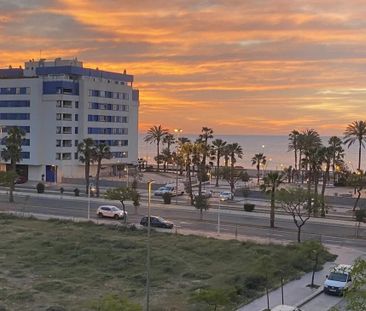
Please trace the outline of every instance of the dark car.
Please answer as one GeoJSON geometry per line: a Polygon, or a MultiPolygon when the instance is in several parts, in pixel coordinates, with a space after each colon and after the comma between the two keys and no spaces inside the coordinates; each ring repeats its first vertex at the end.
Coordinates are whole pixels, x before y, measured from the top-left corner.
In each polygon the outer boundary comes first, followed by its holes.
{"type": "MultiPolygon", "coordinates": [[[[150,223],[151,227],[165,228],[172,229],[174,225],[170,222],[166,220],[161,217],[155,216],[150,216],[150,223]]],[[[148,218],[149,217],[145,216],[141,219],[140,224],[144,226],[148,226],[148,218]]]]}
{"type": "Polygon", "coordinates": [[[15,181],[16,184],[22,184],[27,182],[27,180],[28,180],[26,176],[18,176],[16,180],[15,181]]]}

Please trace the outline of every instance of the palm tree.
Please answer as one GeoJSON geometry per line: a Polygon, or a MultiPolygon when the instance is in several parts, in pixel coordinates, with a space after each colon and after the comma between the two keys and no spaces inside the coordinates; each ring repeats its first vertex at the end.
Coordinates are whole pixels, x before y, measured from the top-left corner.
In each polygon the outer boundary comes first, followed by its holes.
{"type": "Polygon", "coordinates": [[[18,127],[13,127],[8,130],[8,135],[4,139],[4,143],[5,147],[2,151],[2,156],[5,161],[10,161],[10,169],[12,173],[12,177],[10,181],[9,202],[14,202],[13,192],[15,188],[16,168],[16,164],[22,160],[22,148],[21,148],[25,134],[23,130],[18,127]]]}
{"type": "Polygon", "coordinates": [[[99,183],[100,173],[102,161],[104,159],[110,159],[112,158],[112,154],[110,150],[110,147],[104,144],[100,144],[94,147],[94,158],[97,163],[97,168],[95,180],[96,182],[96,196],[99,197],[99,192],[100,194],[99,187],[99,183]]]}
{"type": "Polygon", "coordinates": [[[344,143],[345,145],[346,143],[348,148],[357,141],[358,141],[359,145],[358,156],[358,170],[360,170],[361,162],[361,149],[365,147],[364,143],[366,139],[366,122],[364,121],[353,121],[352,123],[348,125],[344,133],[344,143]]]}
{"type": "Polygon", "coordinates": [[[169,134],[167,129],[163,129],[161,125],[157,126],[154,126],[152,127],[148,130],[144,140],[146,142],[152,143],[156,143],[157,149],[157,154],[156,158],[157,162],[157,170],[159,173],[160,167],[160,143],[165,136],[169,134]]]}
{"type": "Polygon", "coordinates": [[[230,158],[230,145],[228,144],[224,146],[222,150],[222,155],[224,158],[224,166],[227,167],[228,167],[228,165],[230,158]]]}
{"type": "Polygon", "coordinates": [[[297,170],[298,161],[297,154],[298,156],[299,145],[299,141],[298,141],[300,133],[296,130],[293,130],[289,135],[289,142],[288,151],[294,151],[294,156],[295,170],[297,170]]]}
{"type": "Polygon", "coordinates": [[[188,193],[190,198],[191,204],[192,206],[194,203],[192,189],[191,167],[192,161],[192,157],[194,150],[194,146],[195,145],[190,142],[186,142],[180,146],[177,157],[182,159],[185,166],[186,172],[186,176],[188,181],[187,190],[188,193]]]}
{"type": "Polygon", "coordinates": [[[322,162],[325,164],[325,171],[323,177],[321,193],[321,216],[325,218],[325,191],[326,185],[329,179],[329,172],[332,160],[334,159],[334,151],[333,146],[329,146],[327,147],[322,147],[320,151],[321,157],[322,162]]]}
{"type": "Polygon", "coordinates": [[[94,140],[91,138],[86,138],[80,143],[79,144],[77,148],[77,152],[79,153],[79,161],[81,161],[85,166],[85,170],[86,190],[86,194],[90,193],[89,192],[90,171],[90,166],[94,161],[95,149],[94,140]]]}
{"type": "Polygon", "coordinates": [[[219,176],[220,164],[220,160],[223,155],[222,152],[224,147],[227,143],[228,142],[221,140],[223,139],[216,139],[212,142],[213,148],[213,150],[215,153],[217,163],[216,168],[216,185],[214,186],[218,187],[219,185],[219,176]]]}
{"type": "Polygon", "coordinates": [[[258,153],[260,154],[255,154],[253,158],[252,159],[252,165],[256,165],[257,173],[257,184],[259,184],[260,172],[260,166],[266,164],[266,156],[263,155],[263,153],[258,153]]]}
{"type": "Polygon", "coordinates": [[[337,166],[342,164],[343,162],[344,154],[344,150],[342,146],[342,141],[339,137],[335,136],[333,136],[329,138],[328,143],[332,151],[332,156],[331,163],[333,174],[333,184],[336,180],[337,170],[337,166]]]}
{"type": "Polygon", "coordinates": [[[279,186],[283,183],[286,177],[286,175],[282,172],[274,171],[276,172],[271,172],[266,175],[263,180],[264,182],[261,188],[264,191],[270,193],[270,199],[271,203],[270,212],[270,227],[273,228],[275,227],[275,196],[279,186]]]}
{"type": "Polygon", "coordinates": [[[243,155],[243,151],[241,146],[237,143],[227,144],[228,151],[230,158],[230,166],[231,164],[230,171],[230,181],[231,179],[230,186],[232,194],[234,191],[234,185],[235,185],[233,181],[234,181],[234,166],[236,162],[236,158],[238,158],[242,159],[243,155]]]}
{"type": "Polygon", "coordinates": [[[162,143],[167,145],[167,148],[170,153],[171,149],[170,151],[171,144],[172,145],[176,142],[175,137],[173,134],[169,133],[165,135],[162,140],[162,143]]]}

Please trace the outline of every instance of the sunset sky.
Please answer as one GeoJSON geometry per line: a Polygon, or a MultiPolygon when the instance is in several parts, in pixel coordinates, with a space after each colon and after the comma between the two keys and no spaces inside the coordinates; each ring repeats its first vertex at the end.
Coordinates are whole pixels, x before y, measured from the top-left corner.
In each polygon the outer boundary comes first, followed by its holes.
{"type": "Polygon", "coordinates": [[[135,87],[140,88],[140,131],[144,132],[149,126],[161,124],[168,129],[179,127],[187,133],[198,133],[203,126],[212,127],[217,134],[287,134],[293,129],[315,128],[322,135],[341,134],[348,123],[355,120],[366,119],[366,0],[271,0],[135,0],[0,0],[0,68],[23,65],[26,60],[41,57],[51,59],[58,57],[69,58],[76,57],[84,62],[84,66],[122,72],[124,68],[135,77],[135,87]]]}

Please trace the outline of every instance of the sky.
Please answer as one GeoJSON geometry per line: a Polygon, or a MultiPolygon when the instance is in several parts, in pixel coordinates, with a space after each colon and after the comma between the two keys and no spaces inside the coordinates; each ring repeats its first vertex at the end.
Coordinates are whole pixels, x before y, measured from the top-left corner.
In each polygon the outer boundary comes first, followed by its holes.
{"type": "Polygon", "coordinates": [[[155,124],[168,129],[181,128],[186,133],[199,133],[203,126],[210,127],[218,134],[247,135],[251,134],[286,135],[292,130],[314,128],[322,135],[340,135],[349,122],[366,119],[366,0],[334,0],[148,0],[0,0],[0,68],[23,65],[28,59],[48,58],[78,58],[87,67],[121,72],[125,69],[135,76],[134,86],[140,90],[140,121],[139,128],[142,133],[155,124]]]}

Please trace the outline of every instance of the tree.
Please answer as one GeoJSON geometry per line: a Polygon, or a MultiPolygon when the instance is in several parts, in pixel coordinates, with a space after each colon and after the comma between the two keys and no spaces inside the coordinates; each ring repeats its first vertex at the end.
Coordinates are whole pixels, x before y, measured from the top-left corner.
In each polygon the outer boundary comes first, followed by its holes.
{"type": "Polygon", "coordinates": [[[198,195],[194,197],[194,206],[198,209],[200,210],[200,218],[202,221],[203,217],[203,210],[208,210],[209,206],[207,198],[202,195],[198,195]]]}
{"type": "Polygon", "coordinates": [[[10,170],[13,173],[7,176],[13,179],[8,180],[9,184],[9,202],[14,202],[14,198],[13,194],[15,187],[15,180],[17,176],[16,171],[16,164],[22,160],[22,146],[23,140],[25,136],[25,132],[18,127],[13,127],[8,130],[8,135],[4,139],[4,143],[5,147],[2,151],[2,158],[6,161],[10,161],[10,170]]]}
{"type": "Polygon", "coordinates": [[[78,145],[77,150],[79,154],[79,161],[81,161],[85,166],[85,170],[86,190],[86,194],[90,193],[89,192],[90,176],[90,166],[94,161],[95,149],[94,140],[91,138],[86,138],[78,145]]]}
{"type": "Polygon", "coordinates": [[[333,147],[329,146],[330,147],[322,147],[320,151],[322,161],[325,165],[325,171],[323,175],[322,187],[321,192],[321,216],[324,217],[325,215],[325,194],[326,184],[328,183],[329,177],[329,173],[331,162],[334,156],[333,147]]]}
{"type": "Polygon", "coordinates": [[[227,143],[228,142],[221,140],[223,139],[215,139],[212,143],[214,154],[215,152],[216,162],[216,185],[214,186],[218,187],[219,185],[219,176],[220,164],[220,160],[223,155],[223,151],[222,153],[224,147],[227,143]]]}
{"type": "MultiPolygon", "coordinates": [[[[313,212],[314,204],[308,204],[309,198],[309,193],[302,188],[290,188],[289,190],[281,189],[278,193],[278,201],[282,209],[287,213],[292,216],[294,222],[298,230],[297,236],[297,240],[300,244],[301,240],[301,230],[302,228],[310,218],[313,212]]],[[[311,196],[312,201],[318,199],[312,195],[311,196]]]]}
{"type": "Polygon", "coordinates": [[[271,204],[270,208],[270,227],[273,228],[275,227],[275,201],[276,195],[278,188],[284,181],[286,177],[286,176],[283,172],[279,172],[275,171],[277,172],[271,172],[267,174],[268,175],[264,177],[264,182],[262,186],[261,187],[262,191],[266,192],[270,194],[270,200],[271,204]]]}
{"type": "MultiPolygon", "coordinates": [[[[243,156],[243,151],[241,146],[237,143],[231,143],[233,144],[228,144],[227,147],[226,146],[230,159],[230,172],[232,175],[229,180],[233,180],[234,178],[235,171],[234,167],[236,162],[236,159],[239,158],[241,159],[243,156]]],[[[234,184],[232,184],[230,185],[231,189],[231,192],[234,192],[234,184]]]]}
{"type": "Polygon", "coordinates": [[[258,153],[260,154],[255,154],[253,158],[252,159],[252,165],[256,165],[257,173],[257,184],[259,184],[260,172],[260,166],[265,165],[266,163],[266,156],[263,155],[263,153],[258,153]]]}
{"type": "Polygon", "coordinates": [[[293,130],[289,135],[289,140],[288,151],[294,151],[294,156],[295,170],[297,170],[298,164],[298,160],[299,142],[299,137],[300,133],[296,130],[293,130]]]}
{"type": "Polygon", "coordinates": [[[361,223],[366,223],[366,210],[365,208],[361,208],[361,209],[356,210],[355,215],[355,219],[357,223],[356,236],[357,238],[359,235],[359,231],[361,223]]]}
{"type": "Polygon", "coordinates": [[[351,276],[352,274],[352,286],[350,290],[346,293],[347,307],[346,307],[348,311],[357,311],[364,310],[366,303],[366,260],[361,258],[357,258],[353,266],[351,276]]]}
{"type": "MultiPolygon", "coordinates": [[[[120,201],[121,204],[124,212],[126,212],[125,201],[127,200],[131,200],[135,202],[135,201],[137,197],[137,203],[140,197],[138,193],[135,189],[119,187],[120,188],[107,189],[106,193],[105,193],[104,197],[109,200],[116,200],[120,201]]],[[[135,207],[139,206],[139,202],[136,206],[134,202],[135,207]]],[[[125,216],[125,218],[124,217],[126,223],[127,220],[125,216]]]]}
{"type": "Polygon", "coordinates": [[[187,188],[187,192],[190,198],[191,205],[194,205],[194,200],[192,190],[192,182],[191,169],[192,159],[194,151],[194,144],[190,142],[184,142],[186,143],[182,144],[178,152],[179,152],[180,156],[182,159],[185,166],[187,181],[188,179],[187,188]]]}
{"type": "Polygon", "coordinates": [[[156,143],[157,150],[157,154],[156,158],[157,162],[157,170],[159,173],[160,169],[160,143],[165,136],[169,134],[167,129],[162,128],[161,124],[158,126],[154,126],[150,128],[147,132],[147,134],[144,139],[145,142],[152,143],[156,143]]]}
{"type": "MultiPolygon", "coordinates": [[[[9,191],[11,187],[14,183],[14,180],[17,178],[18,174],[13,172],[14,171],[0,171],[0,185],[2,186],[9,187],[9,191]]],[[[12,202],[14,202],[10,200],[10,196],[9,199],[9,201],[12,202]]],[[[10,195],[10,190],[9,193],[10,195]]]]}
{"type": "Polygon", "coordinates": [[[95,180],[96,182],[96,195],[98,198],[100,193],[99,189],[99,185],[100,173],[102,161],[104,159],[110,159],[112,158],[112,154],[110,150],[110,147],[104,144],[100,144],[94,147],[94,158],[97,163],[97,168],[95,180]]]}
{"type": "Polygon", "coordinates": [[[366,184],[366,177],[363,171],[362,170],[358,170],[356,173],[352,173],[352,174],[348,176],[347,183],[347,185],[351,186],[354,188],[358,195],[354,203],[353,209],[353,213],[356,210],[358,203],[362,193],[361,193],[364,188],[365,188],[366,184]]]}
{"type": "Polygon", "coordinates": [[[227,181],[230,187],[232,193],[234,193],[235,185],[238,181],[248,181],[248,173],[244,170],[240,168],[224,167],[222,168],[221,168],[219,173],[225,181],[227,181]]]}
{"type": "Polygon", "coordinates": [[[361,149],[365,147],[366,131],[366,122],[364,121],[353,121],[352,123],[348,125],[344,133],[344,144],[347,144],[348,149],[353,143],[357,142],[359,143],[358,154],[358,170],[360,170],[361,162],[361,149]]]}
{"type": "Polygon", "coordinates": [[[338,169],[341,164],[343,164],[344,154],[344,150],[342,146],[342,141],[339,137],[335,136],[333,136],[329,138],[328,143],[332,151],[332,163],[331,163],[333,174],[333,183],[335,183],[337,179],[337,167],[338,169]]]}

